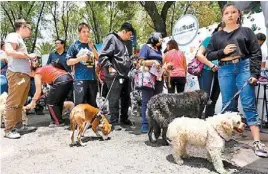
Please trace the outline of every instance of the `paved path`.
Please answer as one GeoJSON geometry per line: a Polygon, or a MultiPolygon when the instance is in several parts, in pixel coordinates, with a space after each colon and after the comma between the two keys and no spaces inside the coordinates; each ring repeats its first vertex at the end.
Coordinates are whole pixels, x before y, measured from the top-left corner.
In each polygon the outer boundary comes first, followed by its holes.
{"type": "MultiPolygon", "coordinates": [[[[84,174],[94,173],[101,174],[107,173],[108,174],[133,174],[137,173],[141,174],[156,173],[175,174],[173,173],[194,174],[211,174],[215,173],[213,165],[201,157],[206,153],[201,149],[196,149],[189,147],[190,152],[194,157],[185,160],[184,165],[180,166],[174,163],[171,154],[171,148],[168,146],[162,146],[160,141],[154,146],[148,142],[148,138],[146,134],[140,134],[138,129],[139,125],[139,118],[133,118],[138,122],[136,128],[126,128],[121,131],[114,132],[110,134],[111,139],[107,141],[100,141],[91,131],[87,131],[85,140],[87,145],[84,147],[69,147],[70,139],[70,132],[67,127],[55,128],[47,128],[50,118],[48,114],[45,115],[30,115],[30,123],[38,126],[38,130],[33,133],[23,135],[21,139],[13,140],[3,138],[3,129],[1,129],[1,154],[1,174],[84,174]]],[[[257,173],[268,173],[268,160],[256,157],[247,144],[251,143],[250,138],[243,138],[238,135],[237,139],[240,142],[232,141],[227,143],[224,155],[224,160],[225,168],[232,173],[246,173],[250,174],[257,173]]],[[[268,147],[268,134],[265,134],[265,142],[268,147]]]]}

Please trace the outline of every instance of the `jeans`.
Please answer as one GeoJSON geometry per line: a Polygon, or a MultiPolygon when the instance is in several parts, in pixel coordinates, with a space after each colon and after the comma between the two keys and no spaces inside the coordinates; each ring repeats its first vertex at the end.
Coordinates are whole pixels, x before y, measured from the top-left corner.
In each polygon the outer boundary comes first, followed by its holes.
{"type": "Polygon", "coordinates": [[[150,88],[144,88],[140,91],[142,91],[142,124],[148,124],[148,121],[146,117],[147,104],[148,102],[151,98],[153,96],[157,94],[162,93],[163,89],[163,81],[156,81],[155,88],[156,89],[150,88]]]}
{"type": "Polygon", "coordinates": [[[203,69],[201,73],[201,76],[198,77],[199,84],[200,88],[201,89],[208,93],[212,102],[212,103],[206,106],[205,113],[205,117],[212,116],[215,114],[215,106],[217,102],[220,92],[220,90],[218,78],[218,72],[214,72],[210,70],[203,69]]]}
{"type": "Polygon", "coordinates": [[[108,96],[109,105],[109,109],[111,117],[110,118],[110,122],[112,125],[116,125],[118,124],[119,116],[119,100],[121,100],[121,112],[120,121],[122,122],[128,119],[128,109],[130,105],[130,91],[131,87],[130,86],[130,82],[128,78],[118,77],[117,75],[115,78],[117,79],[114,80],[114,78],[114,76],[110,76],[107,78],[105,78],[105,81],[109,90],[111,87],[111,90],[108,96]],[[114,81],[115,82],[113,84],[113,79],[114,81]]]}
{"type": "MultiPolygon", "coordinates": [[[[175,86],[177,90],[177,93],[184,92],[184,90],[186,82],[186,77],[170,77],[170,80],[171,88],[168,88],[168,93],[175,93],[175,86]]],[[[168,86],[168,82],[167,81],[166,86],[168,86]]]]}
{"type": "MultiPolygon", "coordinates": [[[[239,90],[251,76],[250,69],[250,64],[249,59],[247,59],[234,64],[224,65],[219,67],[218,74],[219,72],[218,77],[221,91],[222,95],[222,99],[223,107],[225,106],[228,101],[232,98],[237,91],[237,89],[239,90]]],[[[256,99],[254,86],[247,84],[243,89],[240,94],[241,103],[244,111],[248,126],[255,125],[259,125],[257,118],[258,118],[257,110],[256,105],[256,99]]],[[[235,102],[233,99],[232,101],[225,111],[235,111],[235,102]]]]}
{"type": "Polygon", "coordinates": [[[3,92],[8,92],[8,82],[6,76],[2,75],[0,75],[1,79],[1,83],[0,94],[5,93],[3,92]]]}
{"type": "Polygon", "coordinates": [[[98,84],[97,80],[76,80],[73,82],[74,98],[75,106],[79,104],[86,103],[87,103],[94,107],[97,107],[96,100],[98,89],[98,84]]]}

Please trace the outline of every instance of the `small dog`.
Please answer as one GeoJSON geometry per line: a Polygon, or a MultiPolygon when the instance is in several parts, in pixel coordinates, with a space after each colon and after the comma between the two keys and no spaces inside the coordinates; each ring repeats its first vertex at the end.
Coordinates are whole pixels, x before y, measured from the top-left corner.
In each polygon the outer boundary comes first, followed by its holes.
{"type": "Polygon", "coordinates": [[[111,125],[104,115],[99,111],[99,109],[92,106],[88,104],[79,104],[72,109],[70,116],[70,124],[72,132],[71,141],[71,145],[74,145],[74,132],[77,124],[78,126],[78,130],[79,130],[77,138],[80,145],[83,146],[86,144],[82,143],[81,136],[84,132],[86,129],[85,130],[86,123],[88,123],[93,127],[91,127],[94,132],[98,137],[102,137],[104,140],[108,138],[107,136],[111,131],[111,125]],[[98,128],[100,128],[103,135],[99,134],[98,128]]]}
{"type": "Polygon", "coordinates": [[[163,79],[166,84],[167,82],[167,87],[170,88],[171,88],[171,81],[170,74],[168,70],[164,70],[163,75],[163,79]]]}
{"type": "Polygon", "coordinates": [[[227,173],[223,166],[222,160],[221,153],[224,149],[225,141],[231,140],[230,139],[234,130],[240,133],[242,133],[244,129],[245,125],[241,120],[241,116],[236,113],[232,112],[228,112],[228,113],[216,115],[205,120],[194,118],[190,118],[184,117],[175,119],[169,124],[167,132],[167,136],[171,142],[173,150],[173,155],[174,159],[177,164],[182,165],[183,161],[180,157],[188,157],[186,150],[186,145],[191,144],[195,146],[199,146],[204,147],[207,151],[207,156],[209,161],[212,162],[217,172],[221,173],[227,173]]]}
{"type": "Polygon", "coordinates": [[[134,117],[140,117],[141,110],[142,100],[141,92],[137,90],[133,90],[130,94],[131,103],[130,110],[130,115],[134,117]]]}
{"type": "Polygon", "coordinates": [[[197,118],[201,118],[205,105],[210,104],[209,96],[207,93],[201,90],[190,92],[183,93],[171,94],[162,93],[153,96],[148,103],[147,108],[147,115],[149,118],[149,130],[148,134],[150,142],[155,142],[159,137],[161,133],[161,128],[163,129],[162,133],[162,137],[167,145],[168,145],[166,138],[166,133],[168,125],[174,118],[184,116],[197,118]],[[155,140],[153,140],[152,136],[154,132],[155,140]]]}

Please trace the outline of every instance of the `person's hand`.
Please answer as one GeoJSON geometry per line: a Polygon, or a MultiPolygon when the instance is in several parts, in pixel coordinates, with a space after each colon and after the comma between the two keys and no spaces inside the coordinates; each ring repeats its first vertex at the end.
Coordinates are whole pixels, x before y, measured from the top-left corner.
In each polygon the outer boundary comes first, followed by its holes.
{"type": "Polygon", "coordinates": [[[256,85],[257,81],[258,80],[254,77],[252,77],[248,80],[251,85],[256,85]]]}
{"type": "Polygon", "coordinates": [[[218,66],[214,64],[213,65],[211,68],[212,71],[214,72],[218,71],[218,66]]]}
{"type": "Polygon", "coordinates": [[[224,49],[223,51],[225,55],[227,55],[231,53],[236,50],[236,45],[234,44],[228,44],[224,49]]]}
{"type": "Polygon", "coordinates": [[[84,56],[80,56],[79,59],[81,61],[88,61],[89,58],[88,55],[82,55],[84,56]]]}
{"type": "Polygon", "coordinates": [[[34,53],[29,54],[27,56],[31,59],[33,59],[37,57],[38,56],[34,53]]]}
{"type": "Polygon", "coordinates": [[[31,103],[27,105],[24,107],[26,110],[30,110],[35,108],[36,107],[36,103],[35,102],[31,102],[31,103]]]}

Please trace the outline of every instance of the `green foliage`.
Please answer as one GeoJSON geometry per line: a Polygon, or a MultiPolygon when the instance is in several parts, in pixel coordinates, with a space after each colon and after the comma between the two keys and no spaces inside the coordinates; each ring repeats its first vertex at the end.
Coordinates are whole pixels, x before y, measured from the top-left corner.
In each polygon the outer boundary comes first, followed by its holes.
{"type": "MultiPolygon", "coordinates": [[[[14,31],[14,21],[19,18],[25,18],[32,23],[33,32],[33,36],[25,41],[30,51],[35,48],[35,51],[44,54],[51,52],[56,38],[66,39],[67,46],[78,39],[77,32],[77,27],[79,23],[84,22],[88,23],[91,28],[91,33],[94,43],[102,42],[108,33],[118,30],[123,22],[129,21],[136,28],[138,44],[145,43],[152,32],[156,30],[152,18],[148,14],[146,10],[142,7],[140,2],[136,1],[88,1],[84,2],[62,1],[31,1],[27,2],[7,1],[5,2],[1,2],[0,20],[1,28],[1,38],[5,38],[7,34],[14,31]],[[50,38],[52,41],[44,41],[43,38],[50,38]],[[38,19],[40,19],[40,22],[37,30],[36,30],[38,19]],[[43,3],[44,7],[41,16],[40,13],[43,3]],[[37,44],[36,49],[34,43],[38,40],[37,44]],[[40,31],[46,31],[45,33],[40,31]]],[[[194,2],[188,1],[177,1],[168,8],[165,22],[166,26],[166,32],[169,37],[172,33],[172,28],[177,20],[184,14],[191,14],[196,15],[199,21],[200,28],[221,20],[221,15],[219,6],[217,2],[201,1],[194,2]]],[[[160,15],[164,5],[167,1],[155,1],[156,10],[160,15]]]]}

